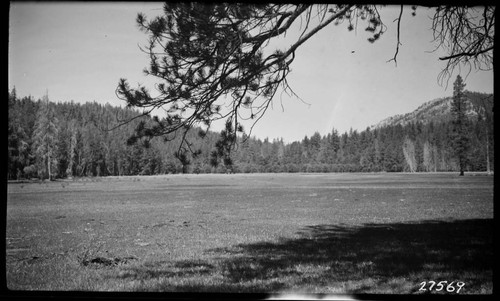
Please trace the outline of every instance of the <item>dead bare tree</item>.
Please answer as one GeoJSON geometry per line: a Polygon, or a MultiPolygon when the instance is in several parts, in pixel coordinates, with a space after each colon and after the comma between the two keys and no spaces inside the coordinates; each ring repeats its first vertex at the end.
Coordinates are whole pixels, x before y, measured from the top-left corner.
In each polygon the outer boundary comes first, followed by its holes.
{"type": "Polygon", "coordinates": [[[447,82],[451,77],[454,69],[463,67],[467,68],[469,73],[473,70],[491,70],[493,67],[493,57],[495,26],[495,6],[474,7],[456,6],[446,6],[437,8],[432,20],[432,29],[434,36],[434,40],[437,44],[436,50],[440,48],[444,50],[449,54],[440,58],[440,60],[447,61],[446,66],[438,76],[439,83],[447,82]]]}

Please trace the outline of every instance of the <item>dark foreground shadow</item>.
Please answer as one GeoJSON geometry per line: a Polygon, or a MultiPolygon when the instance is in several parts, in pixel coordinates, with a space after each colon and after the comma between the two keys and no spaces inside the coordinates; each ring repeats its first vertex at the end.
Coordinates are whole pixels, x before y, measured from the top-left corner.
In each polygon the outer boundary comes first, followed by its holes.
{"type": "Polygon", "coordinates": [[[194,262],[174,262],[160,270],[153,266],[144,266],[135,271],[136,277],[143,274],[146,279],[152,276],[167,278],[162,284],[148,289],[157,290],[202,292],[206,291],[223,292],[273,292],[285,290],[304,290],[329,292],[342,291],[346,293],[419,293],[420,283],[424,281],[460,281],[465,283],[461,293],[492,293],[493,255],[493,235],[494,227],[492,219],[474,219],[470,220],[442,221],[434,220],[407,223],[377,224],[365,224],[361,226],[337,225],[320,225],[305,227],[295,239],[284,239],[278,242],[267,242],[242,244],[226,248],[206,250],[207,259],[194,262]]]}

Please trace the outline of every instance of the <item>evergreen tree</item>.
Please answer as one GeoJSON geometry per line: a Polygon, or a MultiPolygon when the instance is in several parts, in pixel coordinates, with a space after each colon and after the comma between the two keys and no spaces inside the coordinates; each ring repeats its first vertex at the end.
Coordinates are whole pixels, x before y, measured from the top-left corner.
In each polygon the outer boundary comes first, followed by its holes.
{"type": "Polygon", "coordinates": [[[29,139],[21,121],[20,103],[18,101],[15,88],[9,93],[8,106],[8,158],[7,175],[8,179],[18,179],[21,175],[28,158],[29,139]]]}
{"type": "Polygon", "coordinates": [[[188,173],[188,168],[191,163],[191,160],[188,155],[187,151],[183,149],[184,150],[180,150],[174,153],[175,158],[177,158],[181,164],[182,166],[182,173],[184,174],[188,173]]]}
{"type": "Polygon", "coordinates": [[[71,178],[74,174],[75,152],[75,151],[77,140],[76,120],[71,120],[68,126],[68,129],[70,134],[68,146],[68,164],[66,172],[66,175],[71,178]]]}
{"type": "Polygon", "coordinates": [[[469,142],[467,130],[468,122],[466,113],[467,109],[464,94],[465,83],[463,81],[460,75],[457,75],[454,85],[453,98],[451,111],[453,116],[452,126],[453,124],[452,138],[453,146],[456,157],[457,158],[460,172],[460,176],[464,176],[464,172],[467,162],[467,158],[469,147],[469,142]]]}
{"type": "Polygon", "coordinates": [[[48,175],[48,179],[52,180],[54,168],[57,162],[55,154],[57,142],[56,140],[58,132],[58,120],[55,114],[54,110],[49,101],[48,94],[46,94],[41,102],[41,106],[36,119],[33,141],[34,141],[37,161],[40,165],[46,167],[45,171],[48,175]]]}
{"type": "Polygon", "coordinates": [[[232,121],[227,121],[225,127],[226,128],[221,131],[219,140],[216,142],[215,147],[216,148],[211,154],[211,158],[210,162],[213,167],[217,167],[220,159],[222,159],[224,165],[229,172],[232,172],[233,164],[233,160],[231,156],[231,152],[236,142],[236,137],[235,132],[232,126],[232,121]]]}

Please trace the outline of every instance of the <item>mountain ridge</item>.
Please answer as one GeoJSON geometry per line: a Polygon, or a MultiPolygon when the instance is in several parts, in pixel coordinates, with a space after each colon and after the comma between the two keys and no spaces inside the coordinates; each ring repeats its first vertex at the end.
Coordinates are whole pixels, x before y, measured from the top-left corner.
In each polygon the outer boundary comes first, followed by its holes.
{"type": "MultiPolygon", "coordinates": [[[[370,126],[371,130],[387,126],[401,125],[403,126],[410,123],[421,122],[425,124],[432,121],[447,121],[451,120],[451,109],[453,97],[451,96],[432,99],[426,102],[421,105],[416,109],[411,112],[403,114],[397,114],[386,118],[374,125],[370,126]]],[[[486,99],[492,99],[493,94],[489,93],[485,93],[465,91],[467,108],[466,115],[471,118],[477,118],[484,106],[481,102],[486,99]]],[[[487,110],[492,107],[492,103],[486,103],[487,110]]]]}

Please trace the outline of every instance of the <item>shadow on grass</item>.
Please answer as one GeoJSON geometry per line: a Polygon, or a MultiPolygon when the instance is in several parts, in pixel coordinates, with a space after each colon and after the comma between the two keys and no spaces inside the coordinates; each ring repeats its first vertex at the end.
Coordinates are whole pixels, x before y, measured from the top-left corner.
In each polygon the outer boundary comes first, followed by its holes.
{"type": "Polygon", "coordinates": [[[411,223],[367,224],[360,226],[338,225],[319,225],[306,227],[300,231],[298,238],[286,239],[276,242],[265,242],[237,245],[227,248],[206,250],[207,260],[174,262],[163,271],[153,266],[144,266],[139,268],[143,276],[138,278],[165,277],[165,281],[147,290],[187,291],[196,292],[274,292],[282,290],[307,290],[311,292],[350,293],[418,293],[422,281],[461,281],[465,283],[462,293],[492,293],[493,247],[493,219],[475,219],[471,220],[437,221],[423,221],[411,223]]]}

